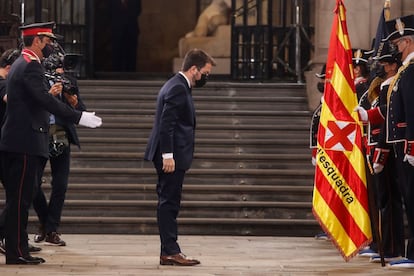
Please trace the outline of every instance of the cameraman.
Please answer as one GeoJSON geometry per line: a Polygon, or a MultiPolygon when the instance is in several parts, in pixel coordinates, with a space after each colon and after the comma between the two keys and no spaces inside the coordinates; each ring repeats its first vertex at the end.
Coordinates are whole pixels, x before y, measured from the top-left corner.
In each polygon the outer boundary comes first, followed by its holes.
{"type": "MultiPolygon", "coordinates": [[[[67,244],[60,237],[58,230],[60,224],[62,211],[66,194],[70,169],[70,143],[80,147],[79,139],[74,124],[62,118],[50,114],[49,145],[49,160],[52,178],[51,183],[52,190],[48,204],[41,186],[39,188],[33,202],[33,206],[38,216],[40,224],[39,231],[34,237],[34,241],[37,243],[44,241],[50,245],[64,246],[67,244]]],[[[65,73],[63,68],[59,67],[53,73],[55,79],[48,79],[51,86],[50,93],[64,103],[71,107],[80,111],[85,111],[86,107],[80,97],[76,79],[65,73]],[[62,86],[61,79],[65,80],[62,86]]]]}

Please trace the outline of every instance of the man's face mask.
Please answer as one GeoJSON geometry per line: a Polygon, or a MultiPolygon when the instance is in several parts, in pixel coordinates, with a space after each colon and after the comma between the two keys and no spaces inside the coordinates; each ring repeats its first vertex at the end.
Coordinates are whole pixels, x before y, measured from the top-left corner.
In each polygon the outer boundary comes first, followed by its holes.
{"type": "Polygon", "coordinates": [[[386,77],[386,74],[385,69],[383,65],[378,64],[375,71],[375,74],[377,77],[384,78],[386,77]]]}
{"type": "Polygon", "coordinates": [[[201,78],[199,80],[195,80],[195,87],[202,87],[206,84],[208,76],[207,74],[201,74],[201,78]]]}
{"type": "Polygon", "coordinates": [[[42,53],[44,58],[48,58],[54,51],[54,47],[50,44],[46,44],[44,48],[42,49],[42,53]]]}

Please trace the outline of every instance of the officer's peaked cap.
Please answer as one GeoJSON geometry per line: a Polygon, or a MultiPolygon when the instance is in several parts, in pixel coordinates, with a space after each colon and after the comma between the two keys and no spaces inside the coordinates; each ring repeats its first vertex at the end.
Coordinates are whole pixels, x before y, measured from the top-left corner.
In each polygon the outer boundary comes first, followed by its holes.
{"type": "Polygon", "coordinates": [[[352,58],[354,65],[363,64],[367,64],[369,56],[369,51],[362,49],[352,49],[353,56],[352,58]]]}
{"type": "Polygon", "coordinates": [[[23,37],[28,36],[41,36],[41,35],[50,37],[51,38],[56,39],[55,33],[54,35],[53,33],[53,29],[55,25],[55,22],[48,22],[44,23],[35,23],[23,26],[20,27],[21,32],[23,37]]]}
{"type": "Polygon", "coordinates": [[[386,22],[386,29],[389,34],[386,38],[383,39],[383,41],[394,40],[401,37],[405,36],[414,35],[414,15],[410,15],[408,16],[400,17],[386,22]]]}

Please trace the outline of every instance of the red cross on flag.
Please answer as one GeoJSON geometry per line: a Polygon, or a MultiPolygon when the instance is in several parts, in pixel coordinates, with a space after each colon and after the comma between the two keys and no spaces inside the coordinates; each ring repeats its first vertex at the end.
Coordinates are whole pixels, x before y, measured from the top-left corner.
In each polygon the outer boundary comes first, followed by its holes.
{"type": "Polygon", "coordinates": [[[352,151],[355,143],[356,135],[358,126],[354,123],[350,122],[338,121],[328,121],[327,128],[324,141],[325,142],[324,148],[327,149],[339,151],[352,151]]]}
{"type": "Polygon", "coordinates": [[[346,261],[350,260],[363,247],[371,242],[372,238],[369,214],[367,188],[365,170],[365,157],[362,142],[362,124],[359,120],[357,113],[353,111],[358,102],[355,90],[352,66],[352,52],[348,35],[343,0],[336,0],[336,6],[330,40],[326,70],[325,89],[318,131],[318,138],[313,197],[313,213],[323,229],[330,237],[346,261]]]}

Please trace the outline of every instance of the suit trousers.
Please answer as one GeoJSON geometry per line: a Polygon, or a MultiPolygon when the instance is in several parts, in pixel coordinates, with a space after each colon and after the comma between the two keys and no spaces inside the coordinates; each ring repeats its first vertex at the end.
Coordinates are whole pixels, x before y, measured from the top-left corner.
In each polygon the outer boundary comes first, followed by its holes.
{"type": "Polygon", "coordinates": [[[41,225],[46,233],[57,232],[61,220],[61,216],[64,204],[68,184],[68,180],[70,169],[70,146],[67,146],[59,156],[49,158],[51,169],[51,174],[52,178],[51,183],[52,190],[50,195],[49,204],[48,204],[44,193],[40,185],[33,202],[33,206],[38,216],[41,225]]]}
{"type": "Polygon", "coordinates": [[[19,257],[25,257],[29,256],[28,245],[27,225],[28,221],[29,209],[32,203],[34,195],[40,183],[47,158],[20,153],[1,152],[3,181],[6,189],[6,208],[5,231],[6,253],[6,260],[15,261],[19,257]]]}
{"type": "Polygon", "coordinates": [[[182,252],[177,242],[178,230],[177,219],[180,209],[183,182],[185,174],[185,170],[176,170],[172,173],[165,173],[162,171],[162,167],[155,165],[158,174],[157,193],[158,197],[157,214],[157,219],[161,243],[161,256],[172,255],[182,252]]]}

